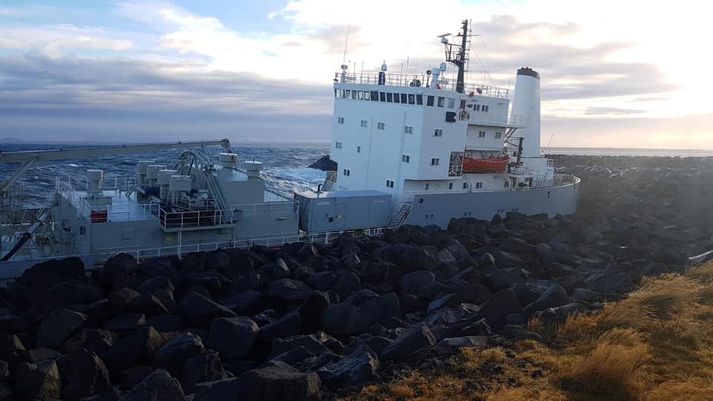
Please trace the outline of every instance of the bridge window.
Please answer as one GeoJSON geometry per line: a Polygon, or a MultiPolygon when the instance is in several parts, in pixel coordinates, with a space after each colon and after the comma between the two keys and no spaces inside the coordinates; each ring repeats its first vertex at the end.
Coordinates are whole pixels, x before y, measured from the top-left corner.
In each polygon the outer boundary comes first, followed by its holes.
{"type": "Polygon", "coordinates": [[[419,94],[417,94],[416,97],[416,104],[419,105],[423,105],[423,95],[419,94]]]}
{"type": "Polygon", "coordinates": [[[455,99],[453,98],[448,98],[448,108],[452,109],[455,108],[455,99]]]}
{"type": "Polygon", "coordinates": [[[478,189],[482,189],[483,185],[483,183],[481,182],[477,182],[475,186],[477,190],[478,189]]]}
{"type": "Polygon", "coordinates": [[[409,134],[413,134],[413,127],[411,126],[404,126],[404,133],[409,134]]]}
{"type": "Polygon", "coordinates": [[[480,138],[485,138],[486,134],[486,131],[479,131],[478,136],[480,138]]]}
{"type": "Polygon", "coordinates": [[[386,187],[391,188],[395,187],[394,186],[394,181],[390,180],[386,180],[386,187]]]}
{"type": "Polygon", "coordinates": [[[378,91],[371,91],[370,93],[370,97],[371,101],[377,101],[379,100],[379,96],[378,91]]]}
{"type": "Polygon", "coordinates": [[[393,94],[394,102],[395,103],[400,103],[400,95],[398,93],[394,93],[396,94],[393,94]]]}
{"type": "Polygon", "coordinates": [[[335,148],[337,149],[341,149],[342,147],[342,142],[336,142],[335,144],[335,148]]]}
{"type": "Polygon", "coordinates": [[[431,165],[433,166],[435,166],[439,165],[439,158],[432,158],[431,161],[431,165]]]}
{"type": "Polygon", "coordinates": [[[346,176],[350,176],[350,170],[348,169],[344,169],[343,171],[343,175],[346,176]]]}
{"type": "Polygon", "coordinates": [[[407,163],[411,162],[410,161],[410,155],[402,155],[402,162],[407,163]]]}
{"type": "Polygon", "coordinates": [[[434,129],[434,136],[437,137],[441,137],[443,134],[443,130],[441,128],[438,128],[434,129]]]}
{"type": "Polygon", "coordinates": [[[463,189],[468,189],[468,183],[466,182],[464,182],[462,186],[463,189]]]}
{"type": "Polygon", "coordinates": [[[363,100],[363,92],[361,91],[356,91],[358,100],[363,100]]]}
{"type": "Polygon", "coordinates": [[[434,96],[429,95],[428,97],[427,95],[427,106],[433,106],[434,104],[434,96]]]}
{"type": "Polygon", "coordinates": [[[402,103],[407,103],[407,95],[405,94],[400,94],[401,98],[401,103],[404,104],[402,103]]]}
{"type": "Polygon", "coordinates": [[[384,130],[385,128],[385,123],[381,122],[377,122],[377,129],[380,130],[384,130]]]}
{"type": "Polygon", "coordinates": [[[482,107],[482,111],[484,112],[488,112],[489,110],[489,105],[483,105],[482,107]]]}
{"type": "Polygon", "coordinates": [[[502,132],[496,132],[495,134],[495,138],[498,139],[500,139],[502,136],[502,132]]]}
{"type": "Polygon", "coordinates": [[[383,92],[379,92],[379,98],[381,102],[385,102],[386,100],[386,94],[383,92]]]}
{"type": "Polygon", "coordinates": [[[344,117],[338,117],[337,119],[337,123],[340,124],[344,124],[344,117]]]}
{"type": "Polygon", "coordinates": [[[360,125],[362,127],[367,127],[368,125],[368,121],[366,120],[361,120],[360,125]]]}
{"type": "Polygon", "coordinates": [[[474,107],[474,111],[480,111],[481,107],[481,105],[479,104],[475,104],[474,107]]]}
{"type": "Polygon", "coordinates": [[[408,104],[413,104],[411,105],[415,104],[415,95],[411,94],[409,94],[408,97],[408,104]]]}
{"type": "Polygon", "coordinates": [[[445,98],[443,97],[438,97],[437,104],[437,106],[442,108],[443,107],[445,106],[445,98]]]}
{"type": "Polygon", "coordinates": [[[393,102],[393,94],[391,93],[386,93],[386,98],[389,103],[393,102]]]}
{"type": "MultiPolygon", "coordinates": [[[[352,92],[352,99],[356,100],[357,98],[357,92],[359,92],[355,90],[353,91],[352,92]]],[[[359,93],[361,93],[360,91],[359,93]]]]}
{"type": "Polygon", "coordinates": [[[361,146],[357,146],[357,153],[361,153],[361,146]]]}

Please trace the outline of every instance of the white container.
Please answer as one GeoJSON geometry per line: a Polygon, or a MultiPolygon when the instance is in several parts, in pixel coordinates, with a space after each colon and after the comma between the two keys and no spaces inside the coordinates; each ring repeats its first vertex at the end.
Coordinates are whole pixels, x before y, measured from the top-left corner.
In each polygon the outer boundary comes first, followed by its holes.
{"type": "Polygon", "coordinates": [[[192,181],[190,175],[172,175],[169,179],[169,192],[180,192],[178,191],[189,192],[192,188],[192,181]]]}
{"type": "Polygon", "coordinates": [[[97,169],[86,169],[87,177],[87,185],[89,191],[98,191],[100,188],[103,181],[104,176],[103,174],[103,170],[97,169]]]}
{"type": "Polygon", "coordinates": [[[153,180],[155,181],[158,177],[158,171],[165,169],[164,165],[153,164],[148,166],[147,167],[146,175],[146,179],[150,181],[153,180]]]}
{"type": "Polygon", "coordinates": [[[219,162],[222,167],[231,168],[235,168],[237,167],[238,159],[238,155],[233,153],[219,153],[218,158],[219,162]]]}
{"type": "Polygon", "coordinates": [[[170,169],[163,169],[158,171],[157,180],[157,184],[161,186],[164,185],[169,185],[169,181],[171,176],[177,174],[176,170],[170,169]]]}

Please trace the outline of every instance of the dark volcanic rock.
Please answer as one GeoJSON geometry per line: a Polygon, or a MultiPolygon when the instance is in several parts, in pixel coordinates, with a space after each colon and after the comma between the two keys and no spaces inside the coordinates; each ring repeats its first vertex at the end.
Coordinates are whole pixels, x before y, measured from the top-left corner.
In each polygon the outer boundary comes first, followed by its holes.
{"type": "Polygon", "coordinates": [[[329,305],[324,313],[323,324],[324,331],[330,334],[340,336],[356,335],[365,332],[373,320],[372,316],[361,309],[349,303],[339,303],[337,304],[329,305]]]}
{"type": "Polygon", "coordinates": [[[117,372],[131,367],[140,362],[151,364],[155,353],[167,341],[167,337],[157,331],[152,327],[142,327],[125,337],[118,340],[115,345],[106,351],[102,356],[102,358],[110,369],[117,372]]]}
{"type": "Polygon", "coordinates": [[[37,342],[39,346],[54,348],[58,347],[61,343],[72,335],[76,331],[81,328],[86,320],[86,316],[76,312],[68,310],[60,310],[52,314],[43,320],[38,329],[37,336],[37,342]]]}
{"type": "Polygon", "coordinates": [[[427,297],[429,294],[435,283],[435,276],[433,272],[426,270],[417,270],[403,276],[399,282],[402,296],[407,295],[413,295],[419,297],[427,297]]]}
{"type": "Polygon", "coordinates": [[[258,291],[252,290],[246,290],[237,293],[229,297],[222,300],[221,304],[232,310],[239,315],[252,315],[261,311],[264,303],[262,294],[258,291]]]}
{"type": "Polygon", "coordinates": [[[301,329],[303,333],[311,333],[322,329],[322,324],[324,313],[326,310],[330,303],[329,298],[326,293],[319,291],[312,291],[299,308],[299,313],[301,320],[301,329]]]}
{"type": "Polygon", "coordinates": [[[188,393],[192,393],[196,384],[204,382],[220,380],[228,378],[217,353],[207,353],[205,354],[196,356],[185,361],[183,369],[183,373],[181,377],[182,388],[188,393]]]}
{"type": "Polygon", "coordinates": [[[65,280],[71,279],[82,280],[86,280],[83,263],[79,257],[70,257],[70,258],[51,260],[37,264],[26,270],[18,281],[35,289],[40,290],[47,289],[65,280]]]}
{"type": "Polygon", "coordinates": [[[176,377],[180,374],[186,361],[202,353],[205,349],[201,338],[193,333],[188,332],[178,335],[159,348],[154,357],[154,367],[160,369],[166,370],[176,377]]]}
{"type": "Polygon", "coordinates": [[[557,307],[569,303],[569,297],[565,289],[559,284],[555,283],[550,286],[538,299],[528,305],[523,309],[523,313],[528,314],[548,308],[557,307]]]}
{"type": "Polygon", "coordinates": [[[305,300],[312,290],[309,286],[300,281],[284,278],[270,282],[268,291],[270,297],[288,302],[301,302],[305,300]]]}
{"type": "Polygon", "coordinates": [[[260,330],[257,324],[249,318],[245,317],[235,317],[233,318],[221,318],[214,320],[211,325],[208,342],[209,347],[219,352],[225,359],[234,359],[239,358],[245,355],[249,352],[258,336],[260,330]]]}
{"type": "Polygon", "coordinates": [[[316,161],[310,164],[308,167],[311,168],[324,171],[336,171],[338,168],[337,162],[330,159],[329,155],[325,155],[316,161]]]}
{"type": "Polygon", "coordinates": [[[290,401],[315,400],[319,398],[321,382],[318,375],[314,372],[304,373],[282,362],[270,362],[266,366],[246,372],[239,376],[239,393],[244,399],[251,400],[276,401],[290,401]]]}
{"type": "Polygon", "coordinates": [[[327,365],[321,368],[317,372],[322,382],[331,387],[338,387],[356,385],[362,384],[371,378],[375,374],[379,364],[379,360],[375,352],[369,347],[365,345],[359,345],[348,355],[336,362],[327,365]]]}
{"type": "Polygon", "coordinates": [[[489,337],[487,336],[464,336],[462,337],[455,337],[445,338],[437,344],[437,349],[441,352],[448,354],[458,352],[461,348],[468,347],[486,347],[489,337]]]}
{"type": "Polygon", "coordinates": [[[235,313],[229,309],[221,305],[202,295],[192,292],[184,297],[180,304],[180,314],[191,324],[200,327],[207,327],[213,319],[227,317],[236,317],[235,313]]]}
{"type": "Polygon", "coordinates": [[[5,333],[18,333],[23,332],[28,330],[30,326],[28,322],[10,311],[9,309],[5,308],[0,308],[0,332],[5,333]]]}
{"type": "Polygon", "coordinates": [[[21,363],[16,367],[15,376],[14,387],[18,394],[25,399],[42,401],[59,399],[61,396],[61,380],[58,367],[54,360],[48,360],[36,364],[26,363],[21,363]]]}
{"type": "Polygon", "coordinates": [[[130,391],[122,396],[118,401],[185,401],[185,395],[178,381],[174,378],[165,370],[156,370],[130,391]]]}
{"type": "Polygon", "coordinates": [[[85,349],[80,349],[58,360],[58,364],[62,379],[63,385],[63,399],[68,400],[78,400],[88,396],[96,394],[101,395],[112,393],[112,389],[110,379],[109,372],[104,363],[96,354],[85,349]]]}
{"type": "Polygon", "coordinates": [[[519,313],[523,310],[511,288],[506,288],[498,291],[486,302],[477,314],[477,319],[485,318],[488,324],[492,329],[497,330],[505,324],[507,315],[519,313]]]}
{"type": "Polygon", "coordinates": [[[260,338],[267,342],[271,342],[275,339],[299,334],[301,330],[301,317],[299,312],[295,311],[287,314],[276,320],[262,327],[260,331],[260,338]]]}
{"type": "Polygon", "coordinates": [[[436,341],[435,337],[428,327],[424,325],[419,325],[410,329],[406,332],[395,339],[391,345],[385,348],[382,354],[383,359],[402,361],[408,359],[414,355],[418,350],[435,345],[436,341]]]}

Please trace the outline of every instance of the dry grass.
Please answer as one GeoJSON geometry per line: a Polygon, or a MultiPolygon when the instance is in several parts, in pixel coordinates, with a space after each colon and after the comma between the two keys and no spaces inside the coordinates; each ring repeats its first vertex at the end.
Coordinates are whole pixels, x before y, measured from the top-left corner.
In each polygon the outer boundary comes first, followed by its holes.
{"type": "Polygon", "coordinates": [[[546,327],[536,320],[529,323],[530,330],[537,331],[547,339],[547,345],[529,341],[518,343],[511,349],[463,349],[461,354],[446,361],[445,368],[411,373],[390,383],[370,385],[348,399],[353,401],[374,400],[400,401],[411,400],[472,400],[491,401],[560,400],[583,401],[602,400],[639,401],[713,401],[713,262],[692,270],[685,275],[666,275],[646,280],[638,290],[619,302],[608,305],[598,314],[574,316],[559,327],[546,327]]]}

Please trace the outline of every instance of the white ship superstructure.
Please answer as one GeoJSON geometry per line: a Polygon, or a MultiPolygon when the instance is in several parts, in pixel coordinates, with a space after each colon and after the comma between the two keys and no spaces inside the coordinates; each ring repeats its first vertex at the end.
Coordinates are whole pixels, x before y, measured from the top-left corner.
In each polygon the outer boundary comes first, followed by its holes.
{"type": "Polygon", "coordinates": [[[466,83],[464,71],[467,64],[469,28],[465,20],[458,45],[451,44],[443,37],[447,60],[457,67],[457,77],[453,80],[445,79],[446,62],[419,75],[403,75],[389,72],[385,64],[375,73],[350,73],[346,65],[335,75],[333,132],[330,154],[339,167],[325,186],[330,191],[376,190],[391,195],[390,217],[394,226],[405,223],[446,225],[451,217],[468,216],[491,218],[494,214],[515,211],[530,213],[567,214],[575,211],[578,178],[566,176],[555,176],[553,162],[542,155],[540,144],[540,75],[527,66],[518,70],[511,106],[508,89],[466,83]],[[444,210],[434,214],[432,207],[421,216],[412,214],[411,210],[437,195],[462,195],[479,193],[488,194],[484,199],[475,198],[457,203],[456,210],[444,210]],[[546,194],[551,201],[549,205],[527,201],[528,195],[517,196],[512,194],[538,189],[551,188],[546,194]],[[552,191],[563,184],[570,186],[574,195],[567,195],[567,199],[553,198],[552,191]],[[523,201],[490,202],[493,192],[512,199],[521,197],[523,201]]]}

